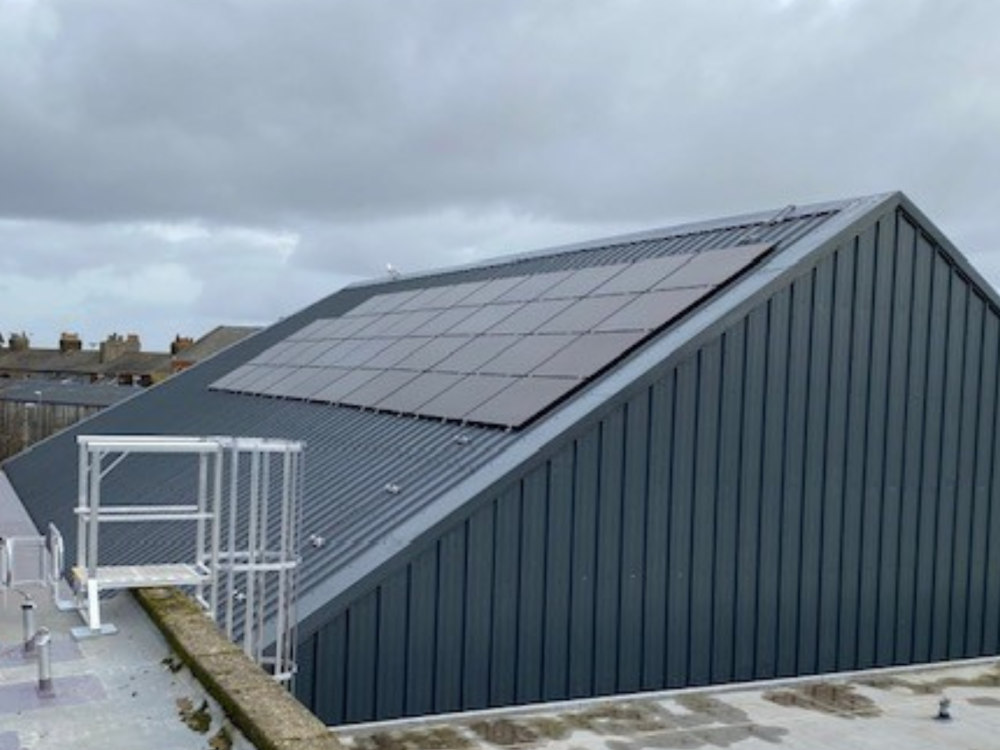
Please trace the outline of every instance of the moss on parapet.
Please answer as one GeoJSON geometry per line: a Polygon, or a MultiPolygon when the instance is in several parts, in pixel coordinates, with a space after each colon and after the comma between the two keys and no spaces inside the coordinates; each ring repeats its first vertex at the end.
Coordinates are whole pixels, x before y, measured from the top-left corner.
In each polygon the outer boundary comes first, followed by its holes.
{"type": "Polygon", "coordinates": [[[136,598],[179,656],[247,738],[260,750],[338,750],[342,747],[325,725],[227,639],[215,625],[193,601],[176,588],[140,589],[134,592],[136,598]]]}

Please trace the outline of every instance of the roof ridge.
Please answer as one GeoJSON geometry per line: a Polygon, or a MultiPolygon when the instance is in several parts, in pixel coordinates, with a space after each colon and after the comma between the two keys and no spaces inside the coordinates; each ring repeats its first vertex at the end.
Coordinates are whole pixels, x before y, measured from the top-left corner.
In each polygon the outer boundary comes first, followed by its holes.
{"type": "MultiPolygon", "coordinates": [[[[403,282],[490,268],[513,267],[520,263],[591,251],[600,251],[652,241],[690,237],[716,232],[722,229],[751,229],[755,227],[827,214],[835,214],[849,209],[861,203],[880,200],[893,193],[887,192],[837,200],[798,205],[792,204],[778,208],[718,218],[693,221],[650,229],[508,254],[469,263],[429,269],[400,275],[397,282],[403,282]]],[[[396,279],[380,278],[361,280],[348,285],[345,289],[355,289],[373,286],[390,286],[396,279]]]]}

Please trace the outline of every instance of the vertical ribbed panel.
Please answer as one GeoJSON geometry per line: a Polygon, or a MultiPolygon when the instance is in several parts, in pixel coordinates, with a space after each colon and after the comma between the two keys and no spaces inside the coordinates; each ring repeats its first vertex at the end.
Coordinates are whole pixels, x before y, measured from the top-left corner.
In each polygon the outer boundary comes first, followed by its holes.
{"type": "Polygon", "coordinates": [[[501,493],[483,503],[358,599],[304,645],[300,695],[325,721],[336,723],[650,689],[754,679],[996,653],[1000,642],[1000,443],[998,439],[998,314],[904,213],[894,211],[814,264],[734,324],[549,453],[501,493]]]}

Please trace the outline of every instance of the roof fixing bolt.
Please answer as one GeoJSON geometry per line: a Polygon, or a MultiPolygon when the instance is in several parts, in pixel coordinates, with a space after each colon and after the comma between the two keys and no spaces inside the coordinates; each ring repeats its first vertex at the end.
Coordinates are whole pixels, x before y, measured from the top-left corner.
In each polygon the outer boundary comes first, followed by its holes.
{"type": "Polygon", "coordinates": [[[384,488],[387,493],[393,495],[398,494],[401,490],[400,486],[392,482],[386,484],[384,488]]]}
{"type": "Polygon", "coordinates": [[[941,721],[948,721],[952,719],[950,712],[951,701],[947,696],[943,696],[939,702],[938,712],[935,719],[941,721]]]}

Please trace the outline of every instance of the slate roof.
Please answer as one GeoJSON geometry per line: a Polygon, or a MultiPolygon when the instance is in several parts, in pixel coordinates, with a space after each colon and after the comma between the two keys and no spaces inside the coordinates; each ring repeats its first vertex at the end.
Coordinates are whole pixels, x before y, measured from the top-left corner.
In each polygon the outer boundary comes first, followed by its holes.
{"type": "MultiPolygon", "coordinates": [[[[304,548],[299,613],[304,618],[344,596],[371,572],[472,499],[496,486],[504,477],[582,419],[593,416],[680,347],[711,330],[810,253],[899,194],[888,194],[686,225],[515,256],[466,267],[354,285],[341,290],[136,397],[107,410],[5,463],[3,468],[38,525],[55,520],[72,548],[73,507],[76,490],[76,434],[121,434],[240,435],[290,438],[307,441],[302,537],[317,533],[327,540],[321,549],[304,548]],[[439,285],[617,263],[751,242],[777,242],[773,255],[724,291],[710,298],[546,416],[521,432],[315,403],[210,390],[208,385],[315,320],[340,316],[374,294],[439,285]],[[386,484],[398,485],[399,493],[386,493],[386,484]]],[[[183,485],[174,467],[154,457],[134,463],[124,462],[105,485],[105,495],[119,493],[117,502],[172,502],[183,485]]],[[[184,544],[181,537],[161,534],[153,538],[125,538],[101,543],[109,562],[134,562],[144,554],[164,555],[184,544]]]]}
{"type": "Polygon", "coordinates": [[[96,384],[69,382],[33,378],[29,379],[8,381],[6,385],[0,380],[0,400],[35,403],[40,401],[50,404],[103,407],[117,403],[137,393],[138,389],[106,383],[96,384]]]}

